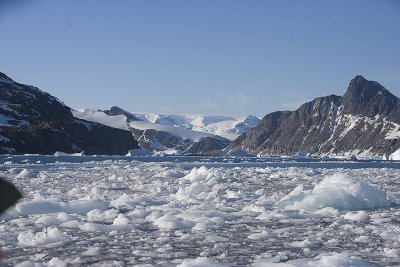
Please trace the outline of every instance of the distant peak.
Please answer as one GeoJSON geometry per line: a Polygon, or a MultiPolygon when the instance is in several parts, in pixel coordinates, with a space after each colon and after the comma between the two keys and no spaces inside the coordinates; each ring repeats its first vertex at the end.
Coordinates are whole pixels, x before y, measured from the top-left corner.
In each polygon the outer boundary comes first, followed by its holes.
{"type": "Polygon", "coordinates": [[[367,80],[361,75],[356,75],[355,78],[352,79],[357,81],[358,80],[367,80]]]}
{"type": "Polygon", "coordinates": [[[397,97],[390,93],[387,89],[377,82],[373,81],[366,80],[363,76],[358,75],[353,79],[351,80],[348,88],[346,92],[343,96],[344,109],[345,113],[356,114],[356,115],[360,114],[372,117],[378,114],[381,115],[386,115],[390,113],[396,106],[398,101],[397,97]]]}
{"type": "Polygon", "coordinates": [[[14,81],[12,79],[5,74],[1,72],[0,73],[0,79],[10,81],[14,81]]]}
{"type": "Polygon", "coordinates": [[[353,88],[358,87],[364,87],[366,83],[370,82],[361,75],[358,75],[354,77],[350,82],[349,87],[353,88]]]}
{"type": "Polygon", "coordinates": [[[104,113],[107,113],[105,114],[113,116],[118,115],[124,115],[128,120],[129,121],[135,121],[139,120],[138,118],[131,113],[117,106],[113,106],[109,109],[111,110],[105,110],[104,113]]]}
{"type": "Polygon", "coordinates": [[[110,111],[126,111],[121,108],[117,106],[112,106],[110,109],[110,111]]]}

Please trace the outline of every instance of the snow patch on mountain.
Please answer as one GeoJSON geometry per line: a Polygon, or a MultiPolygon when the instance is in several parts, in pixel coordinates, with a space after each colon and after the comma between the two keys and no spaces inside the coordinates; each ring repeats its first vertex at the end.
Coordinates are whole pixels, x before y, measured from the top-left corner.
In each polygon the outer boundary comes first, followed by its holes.
{"type": "Polygon", "coordinates": [[[106,114],[102,111],[98,111],[87,109],[79,109],[75,110],[71,109],[71,111],[74,117],[85,120],[100,123],[107,126],[124,130],[129,130],[129,129],[126,122],[126,117],[122,115],[110,116],[106,114]]]}
{"type": "Polygon", "coordinates": [[[192,130],[220,136],[230,140],[234,140],[241,134],[248,131],[251,128],[255,126],[259,123],[260,119],[254,116],[240,117],[217,116],[195,115],[181,115],[165,114],[143,113],[134,113],[135,116],[141,120],[161,125],[175,126],[192,130]]]}
{"type": "Polygon", "coordinates": [[[143,121],[135,121],[129,123],[129,127],[132,128],[139,130],[147,130],[152,129],[158,131],[166,132],[179,137],[183,139],[184,140],[188,139],[193,141],[196,142],[200,141],[202,138],[211,137],[216,137],[215,135],[183,128],[174,126],[164,125],[143,121]]]}

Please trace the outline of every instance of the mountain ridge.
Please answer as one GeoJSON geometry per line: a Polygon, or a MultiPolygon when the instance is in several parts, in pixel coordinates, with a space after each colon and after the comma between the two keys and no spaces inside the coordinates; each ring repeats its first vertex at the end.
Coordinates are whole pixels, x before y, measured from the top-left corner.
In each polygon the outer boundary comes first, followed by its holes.
{"type": "Polygon", "coordinates": [[[57,152],[95,154],[113,154],[124,155],[130,150],[139,146],[130,132],[75,118],[71,112],[70,108],[55,97],[33,86],[21,84],[14,81],[4,73],[0,73],[0,153],[19,154],[53,154],[57,152]]]}
{"type": "Polygon", "coordinates": [[[254,154],[287,155],[294,155],[300,151],[318,156],[333,155],[388,155],[400,148],[399,136],[400,105],[398,98],[377,82],[366,80],[363,76],[359,75],[351,80],[347,89],[343,96],[332,95],[323,97],[318,97],[301,105],[296,111],[280,111],[267,114],[258,125],[242,135],[223,151],[229,153],[242,150],[254,154]]]}

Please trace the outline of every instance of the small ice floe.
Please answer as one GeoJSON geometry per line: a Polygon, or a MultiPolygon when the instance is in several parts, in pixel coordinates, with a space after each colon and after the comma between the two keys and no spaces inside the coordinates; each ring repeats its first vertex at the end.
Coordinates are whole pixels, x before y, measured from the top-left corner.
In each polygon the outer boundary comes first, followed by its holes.
{"type": "Polygon", "coordinates": [[[357,222],[364,222],[369,221],[370,217],[371,216],[367,215],[365,211],[360,211],[356,212],[349,212],[344,215],[344,219],[347,220],[357,222]]]}
{"type": "Polygon", "coordinates": [[[26,246],[41,247],[56,247],[61,246],[70,241],[72,239],[68,235],[62,232],[56,227],[50,227],[45,228],[40,232],[27,231],[19,233],[18,237],[18,241],[20,245],[26,246]]]}
{"type": "Polygon", "coordinates": [[[148,151],[141,149],[132,149],[134,150],[130,150],[126,155],[127,156],[134,156],[139,157],[150,156],[153,154],[148,151]]]}
{"type": "Polygon", "coordinates": [[[195,226],[195,223],[191,221],[185,220],[174,215],[168,214],[165,215],[161,217],[160,217],[154,221],[154,225],[158,226],[161,229],[171,230],[186,229],[191,228],[195,226]]]}
{"type": "Polygon", "coordinates": [[[217,263],[210,259],[205,257],[200,257],[193,259],[189,259],[183,260],[179,265],[178,263],[177,267],[202,267],[206,266],[211,267],[225,267],[230,266],[229,264],[217,263]]]}
{"type": "Polygon", "coordinates": [[[24,169],[15,177],[21,179],[32,178],[33,175],[32,172],[27,169],[24,169]]]}
{"type": "Polygon", "coordinates": [[[302,185],[298,186],[291,192],[277,203],[276,207],[288,210],[313,211],[320,210],[324,208],[329,207],[339,210],[362,210],[384,208],[389,207],[393,204],[388,198],[387,194],[376,187],[364,181],[346,176],[345,174],[337,174],[327,177],[315,186],[314,189],[308,191],[303,189],[302,185]]]}
{"type": "Polygon", "coordinates": [[[94,209],[99,209],[106,210],[108,205],[104,201],[100,200],[93,199],[81,200],[75,200],[67,202],[58,201],[42,199],[36,199],[27,201],[16,204],[15,211],[21,215],[26,216],[34,214],[38,214],[57,213],[62,212],[83,215],[90,211],[94,209]]]}
{"type": "Polygon", "coordinates": [[[264,230],[260,233],[254,233],[249,235],[248,238],[252,240],[265,240],[271,237],[271,235],[265,230],[264,230]]]}
{"type": "Polygon", "coordinates": [[[400,149],[398,149],[387,157],[384,157],[384,160],[388,160],[399,161],[400,159],[400,149]]]}
{"type": "Polygon", "coordinates": [[[39,217],[35,222],[37,224],[47,226],[51,226],[58,225],[75,220],[77,218],[76,217],[71,215],[64,212],[59,212],[61,213],[49,214],[45,214],[39,217]]]}
{"type": "Polygon", "coordinates": [[[131,232],[137,230],[134,226],[129,224],[129,219],[124,216],[125,215],[119,214],[117,218],[115,218],[112,224],[89,223],[84,224],[79,226],[79,227],[82,231],[91,232],[110,232],[108,233],[115,232],[131,232]]]}
{"type": "Polygon", "coordinates": [[[59,151],[55,152],[54,155],[55,157],[70,156],[84,156],[85,154],[85,152],[83,151],[76,153],[67,153],[59,151]]]}
{"type": "Polygon", "coordinates": [[[262,267],[266,266],[273,267],[294,267],[298,266],[321,267],[343,266],[362,267],[374,267],[377,266],[361,258],[352,256],[344,252],[340,253],[332,253],[322,254],[317,256],[313,258],[307,258],[292,260],[283,263],[275,262],[280,259],[268,258],[264,259],[261,257],[256,258],[254,264],[255,267],[262,267]]]}

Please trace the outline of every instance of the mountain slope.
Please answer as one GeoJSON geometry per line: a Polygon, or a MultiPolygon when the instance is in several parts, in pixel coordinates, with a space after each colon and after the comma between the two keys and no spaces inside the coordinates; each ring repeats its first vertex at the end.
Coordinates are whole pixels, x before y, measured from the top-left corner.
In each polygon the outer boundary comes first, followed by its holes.
{"type": "Polygon", "coordinates": [[[53,154],[58,151],[69,153],[74,153],[83,151],[87,154],[125,154],[131,149],[139,147],[137,143],[130,132],[105,126],[100,124],[76,119],[72,114],[69,107],[65,105],[56,98],[47,93],[41,91],[35,87],[18,83],[0,72],[0,153],[8,153],[23,154],[27,153],[48,154],[53,154]]]}
{"type": "Polygon", "coordinates": [[[304,104],[295,111],[274,112],[265,116],[258,125],[238,138],[223,151],[230,153],[242,150],[256,154],[293,155],[300,151],[320,156],[325,155],[358,155],[362,156],[385,155],[390,154],[400,148],[400,106],[399,99],[377,82],[367,80],[360,75],[352,79],[346,92],[343,97],[334,95],[317,98],[310,102],[304,104]]]}
{"type": "Polygon", "coordinates": [[[110,110],[105,111],[83,110],[71,110],[75,117],[104,124],[110,126],[122,129],[128,129],[133,133],[141,148],[152,152],[157,151],[161,151],[174,150],[180,153],[193,154],[205,154],[217,150],[221,150],[231,143],[230,141],[222,137],[207,133],[176,126],[167,123],[161,124],[139,120],[137,116],[130,113],[118,107],[114,107],[110,110]]]}
{"type": "Polygon", "coordinates": [[[193,115],[182,115],[164,114],[142,113],[136,113],[135,116],[141,120],[163,125],[175,126],[192,130],[220,136],[233,141],[235,139],[241,134],[248,131],[251,128],[257,125],[261,120],[254,116],[240,117],[215,116],[193,115]]]}

